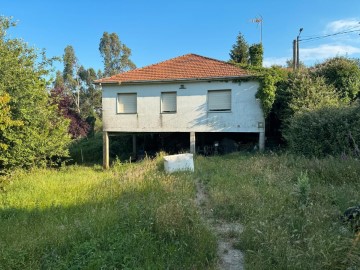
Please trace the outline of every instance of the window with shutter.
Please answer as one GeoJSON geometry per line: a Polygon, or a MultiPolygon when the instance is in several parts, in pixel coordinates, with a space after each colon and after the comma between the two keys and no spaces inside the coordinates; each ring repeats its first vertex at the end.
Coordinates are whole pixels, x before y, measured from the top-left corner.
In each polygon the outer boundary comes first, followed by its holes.
{"type": "Polygon", "coordinates": [[[117,112],[117,113],[132,114],[137,113],[137,94],[135,93],[118,93],[117,112]]]}
{"type": "Polygon", "coordinates": [[[209,90],[208,93],[208,111],[213,112],[227,112],[231,111],[231,90],[209,90]]]}
{"type": "Polygon", "coordinates": [[[177,93],[175,92],[162,92],[161,95],[161,113],[175,113],[177,109],[177,101],[176,103],[177,93]]]}

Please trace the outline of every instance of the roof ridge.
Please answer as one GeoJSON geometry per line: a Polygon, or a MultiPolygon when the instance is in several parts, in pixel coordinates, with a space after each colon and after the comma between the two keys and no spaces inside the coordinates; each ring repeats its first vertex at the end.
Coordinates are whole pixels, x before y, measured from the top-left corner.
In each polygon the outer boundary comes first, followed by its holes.
{"type": "Polygon", "coordinates": [[[186,78],[207,78],[214,77],[212,78],[239,76],[248,76],[247,71],[231,63],[213,58],[191,53],[182,55],[139,68],[131,70],[95,81],[99,83],[103,82],[107,82],[143,81],[162,80],[186,78]]]}
{"type": "MultiPolygon", "coordinates": [[[[189,53],[179,56],[175,57],[165,60],[152,64],[130,70],[120,73],[113,75],[109,77],[103,78],[101,79],[109,79],[114,77],[115,79],[117,75],[123,74],[129,72],[137,72],[138,70],[142,70],[148,68],[164,63],[170,61],[189,55],[197,55],[195,54],[189,53]]],[[[198,56],[200,56],[199,54],[198,56]]]]}

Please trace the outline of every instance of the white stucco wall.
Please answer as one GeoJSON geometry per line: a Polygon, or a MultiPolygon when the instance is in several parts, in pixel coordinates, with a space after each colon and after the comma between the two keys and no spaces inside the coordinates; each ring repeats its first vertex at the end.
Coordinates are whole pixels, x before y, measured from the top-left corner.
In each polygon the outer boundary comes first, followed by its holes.
{"type": "Polygon", "coordinates": [[[258,122],[265,122],[259,101],[255,97],[258,87],[258,83],[253,81],[241,82],[234,83],[230,81],[226,82],[212,81],[214,82],[197,82],[165,83],[141,85],[102,85],[103,95],[102,101],[103,105],[103,130],[109,132],[217,132],[264,132],[264,128],[258,128],[258,122]],[[207,103],[207,96],[208,90],[221,90],[223,89],[231,89],[231,112],[208,112],[207,103]],[[117,93],[137,93],[137,114],[117,114],[117,93]],[[161,114],[160,107],[161,92],[177,91],[177,112],[169,114],[161,114]],[[179,89],[180,84],[184,84],[187,89],[179,89]]]}

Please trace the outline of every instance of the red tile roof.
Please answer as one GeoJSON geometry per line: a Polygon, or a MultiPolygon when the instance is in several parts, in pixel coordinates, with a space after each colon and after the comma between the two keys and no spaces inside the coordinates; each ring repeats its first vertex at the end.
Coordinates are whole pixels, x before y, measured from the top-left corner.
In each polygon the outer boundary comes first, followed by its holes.
{"type": "Polygon", "coordinates": [[[122,73],[95,81],[95,83],[130,83],[156,81],[192,80],[205,79],[246,77],[251,75],[245,70],[237,67],[232,64],[214,59],[194,54],[187,54],[182,56],[181,56],[155,64],[122,73]]]}

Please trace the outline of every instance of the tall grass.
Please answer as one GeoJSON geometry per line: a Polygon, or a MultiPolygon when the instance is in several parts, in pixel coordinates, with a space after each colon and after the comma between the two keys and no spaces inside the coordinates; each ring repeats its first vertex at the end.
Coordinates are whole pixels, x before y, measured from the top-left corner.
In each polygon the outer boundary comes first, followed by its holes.
{"type": "Polygon", "coordinates": [[[216,243],[214,236],[202,222],[196,210],[193,199],[195,190],[191,175],[187,173],[168,175],[160,170],[158,160],[147,160],[137,164],[117,163],[110,171],[103,171],[98,167],[86,167],[72,166],[57,170],[38,169],[28,173],[17,174],[7,188],[7,192],[0,194],[0,269],[197,269],[212,268],[215,259],[216,243]]]}
{"type": "Polygon", "coordinates": [[[360,201],[360,164],[358,160],[349,159],[345,160],[330,158],[320,160],[316,159],[307,159],[290,155],[259,155],[234,154],[223,157],[198,158],[196,164],[196,176],[207,185],[211,204],[216,218],[241,222],[244,226],[244,231],[239,237],[236,246],[245,252],[245,269],[360,269],[360,243],[355,241],[355,235],[351,228],[341,222],[338,218],[347,207],[357,205],[360,201]]]}

